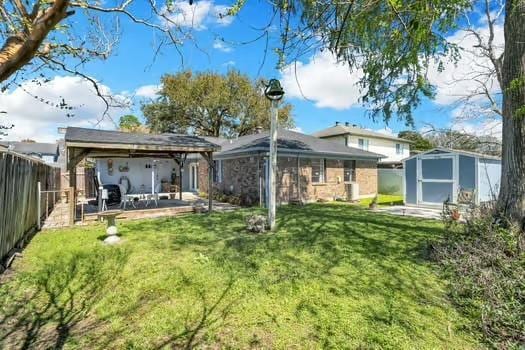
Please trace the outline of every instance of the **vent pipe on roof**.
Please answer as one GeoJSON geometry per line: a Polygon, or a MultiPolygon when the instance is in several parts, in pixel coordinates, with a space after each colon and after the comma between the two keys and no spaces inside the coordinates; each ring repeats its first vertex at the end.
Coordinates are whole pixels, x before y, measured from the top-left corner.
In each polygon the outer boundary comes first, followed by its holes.
{"type": "Polygon", "coordinates": [[[335,126],[338,126],[340,124],[337,120],[335,123],[335,126]]]}
{"type": "Polygon", "coordinates": [[[345,122],[345,126],[350,126],[350,123],[349,122],[345,122]]]}

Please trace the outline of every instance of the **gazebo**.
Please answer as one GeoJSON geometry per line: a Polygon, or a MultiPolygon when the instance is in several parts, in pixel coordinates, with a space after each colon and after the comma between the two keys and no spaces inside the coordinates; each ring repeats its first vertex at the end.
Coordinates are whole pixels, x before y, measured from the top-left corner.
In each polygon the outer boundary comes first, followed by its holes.
{"type": "MultiPolygon", "coordinates": [[[[68,127],[65,134],[65,143],[67,155],[67,169],[69,173],[69,185],[76,194],[76,168],[79,162],[85,158],[163,158],[172,159],[178,164],[181,171],[188,154],[199,154],[208,162],[208,211],[212,212],[212,185],[214,164],[213,159],[213,152],[220,151],[220,146],[212,143],[201,137],[171,133],[157,134],[146,134],[73,127],[68,127]]],[[[179,195],[182,200],[182,182],[179,185],[179,195]]],[[[182,181],[182,172],[178,178],[182,181]]]]}

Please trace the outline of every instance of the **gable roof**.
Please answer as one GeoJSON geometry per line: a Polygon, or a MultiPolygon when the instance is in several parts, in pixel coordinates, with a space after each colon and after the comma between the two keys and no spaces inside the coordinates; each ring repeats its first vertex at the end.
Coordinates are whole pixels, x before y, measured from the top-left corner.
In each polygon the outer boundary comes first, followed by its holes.
{"type": "MultiPolygon", "coordinates": [[[[318,156],[329,156],[352,159],[358,158],[369,159],[379,159],[386,156],[356,148],[346,146],[336,142],[322,139],[309,135],[285,129],[278,128],[278,152],[286,154],[302,154],[318,156]]],[[[218,158],[249,153],[268,152],[270,142],[269,135],[269,131],[243,136],[232,140],[228,140],[221,144],[222,150],[216,156],[218,158]]]]}
{"type": "Polygon", "coordinates": [[[207,140],[202,137],[171,133],[157,134],[132,133],[110,130],[90,129],[86,128],[68,127],[65,136],[65,140],[68,146],[78,146],[93,145],[97,148],[141,149],[173,150],[174,151],[181,149],[195,150],[195,152],[212,150],[215,151],[219,150],[220,146],[207,140]]]}
{"type": "Polygon", "coordinates": [[[388,135],[381,133],[368,130],[354,126],[346,125],[337,125],[318,131],[312,134],[313,136],[323,138],[349,134],[353,135],[383,139],[402,142],[407,143],[412,143],[412,141],[393,136],[388,135]]]}
{"type": "Polygon", "coordinates": [[[58,144],[54,143],[23,142],[15,141],[0,141],[0,145],[1,145],[7,148],[11,146],[13,151],[19,153],[27,155],[31,155],[40,157],[45,156],[52,156],[56,159],[59,155],[59,151],[58,144]]]}
{"type": "Polygon", "coordinates": [[[437,147],[427,151],[416,154],[403,160],[406,161],[417,157],[422,155],[433,154],[443,154],[452,153],[467,156],[480,158],[484,159],[501,160],[501,157],[480,153],[476,152],[460,150],[456,149],[450,149],[442,147],[437,147]]]}

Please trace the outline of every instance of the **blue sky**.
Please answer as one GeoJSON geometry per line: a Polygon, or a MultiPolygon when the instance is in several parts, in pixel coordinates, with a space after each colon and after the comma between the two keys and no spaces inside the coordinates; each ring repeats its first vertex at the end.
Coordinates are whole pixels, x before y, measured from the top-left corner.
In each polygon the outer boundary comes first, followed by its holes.
{"type": "MultiPolygon", "coordinates": [[[[327,53],[312,53],[303,57],[296,67],[280,71],[276,69],[277,56],[272,50],[280,45],[277,27],[271,27],[267,52],[265,56],[266,42],[265,38],[249,44],[238,44],[252,40],[260,35],[262,31],[254,29],[266,26],[271,15],[271,7],[265,2],[248,2],[236,18],[220,18],[216,15],[232,3],[200,0],[191,7],[185,1],[180,3],[180,12],[186,17],[176,19],[184,26],[189,25],[187,16],[191,16],[192,28],[184,27],[193,37],[193,42],[188,40],[182,48],[184,63],[174,48],[164,48],[154,60],[154,49],[159,37],[151,30],[122,19],[120,42],[113,55],[105,61],[93,61],[83,66],[82,71],[97,80],[113,93],[132,98],[133,105],[130,111],[116,110],[111,112],[114,119],[125,113],[130,112],[140,115],[140,103],[151,97],[163,74],[177,72],[183,69],[223,72],[230,68],[237,69],[253,78],[280,78],[285,86],[287,101],[293,104],[296,126],[307,134],[330,126],[336,121],[349,122],[370,129],[396,133],[407,128],[404,122],[393,118],[387,126],[382,120],[372,121],[358,102],[359,90],[355,85],[359,72],[350,72],[338,63],[327,53]],[[296,83],[296,79],[300,81],[301,92],[296,83]]],[[[76,108],[75,117],[69,119],[60,111],[49,109],[45,106],[35,106],[35,102],[24,91],[14,88],[0,95],[0,107],[8,112],[9,121],[16,125],[9,138],[32,138],[41,141],[49,141],[57,137],[56,127],[68,125],[91,126],[100,116],[102,108],[88,86],[77,78],[66,77],[66,73],[51,74],[52,81],[44,87],[35,86],[28,82],[24,89],[51,99],[63,96],[76,108]]],[[[436,101],[426,101],[414,113],[417,130],[424,129],[428,123],[438,127],[453,127],[471,132],[485,127],[484,121],[474,120],[458,123],[452,118],[459,113],[456,101],[461,92],[471,88],[468,82],[452,85],[446,80],[469,71],[477,58],[470,57],[468,61],[459,61],[458,66],[448,65],[442,74],[433,73],[430,80],[438,86],[438,95],[436,101]]],[[[451,33],[451,38],[470,48],[473,44],[471,38],[464,39],[462,33],[451,33]]],[[[72,17],[73,24],[82,26],[82,19],[72,17]]],[[[111,123],[105,121],[99,125],[104,128],[112,128],[111,123]]],[[[503,41],[502,31],[498,31],[498,40],[503,41]]],[[[148,9],[139,7],[134,9],[139,13],[148,9]]],[[[476,25],[483,29],[483,24],[480,20],[476,25]]]]}

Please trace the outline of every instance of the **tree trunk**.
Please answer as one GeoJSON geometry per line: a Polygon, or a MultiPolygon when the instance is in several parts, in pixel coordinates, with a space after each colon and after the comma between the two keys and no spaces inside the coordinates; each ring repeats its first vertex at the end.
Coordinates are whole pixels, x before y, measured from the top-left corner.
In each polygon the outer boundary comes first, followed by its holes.
{"type": "Polygon", "coordinates": [[[525,145],[525,0],[506,0],[506,15],[504,28],[505,44],[502,77],[503,75],[503,114],[502,171],[500,191],[498,201],[498,208],[501,214],[508,218],[512,224],[517,224],[523,231],[524,227],[525,203],[525,155],[524,151],[525,145]]]}

